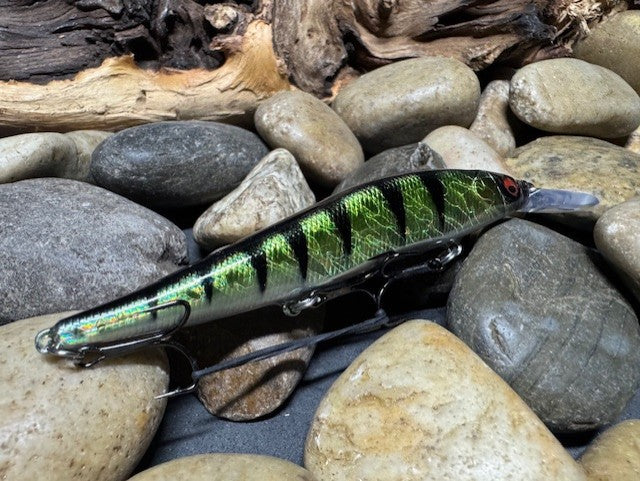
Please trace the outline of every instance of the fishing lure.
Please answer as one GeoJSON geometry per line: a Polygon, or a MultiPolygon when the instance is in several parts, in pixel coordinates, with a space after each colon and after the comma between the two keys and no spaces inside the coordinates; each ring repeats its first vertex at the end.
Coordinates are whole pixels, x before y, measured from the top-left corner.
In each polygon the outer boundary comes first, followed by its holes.
{"type": "MultiPolygon", "coordinates": [[[[359,288],[370,277],[387,269],[396,261],[438,251],[426,264],[426,269],[437,270],[461,253],[459,239],[516,212],[527,212],[548,209],[572,209],[597,203],[597,199],[587,194],[534,188],[530,183],[505,175],[482,171],[435,170],[393,176],[368,183],[328,198],[306,210],[234,244],[215,251],[202,261],[122,298],[61,320],[52,327],[39,332],[34,342],[39,352],[69,358],[79,365],[87,367],[109,356],[125,353],[149,345],[169,343],[172,336],[179,329],[272,304],[280,304],[287,315],[294,315],[334,297],[359,288]]],[[[194,380],[211,371],[199,370],[194,380]]],[[[264,358],[278,349],[262,352],[264,358]]],[[[324,339],[316,336],[310,342],[324,339]]]]}

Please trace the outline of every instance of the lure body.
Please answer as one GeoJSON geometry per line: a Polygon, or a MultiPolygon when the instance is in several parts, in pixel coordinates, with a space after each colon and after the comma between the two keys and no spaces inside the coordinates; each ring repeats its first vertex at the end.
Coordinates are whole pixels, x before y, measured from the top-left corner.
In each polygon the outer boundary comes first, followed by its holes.
{"type": "Polygon", "coordinates": [[[328,199],[271,227],[215,252],[199,263],[171,275],[141,290],[117,300],[62,320],[36,337],[36,346],[39,351],[78,359],[83,347],[108,345],[146,337],[180,327],[186,311],[187,318],[185,325],[193,325],[291,299],[302,297],[315,288],[341,280],[347,282],[351,276],[378,268],[388,254],[426,249],[460,237],[507,216],[522,207],[530,193],[530,184],[503,175],[480,171],[439,170],[394,176],[369,183],[328,199]]]}

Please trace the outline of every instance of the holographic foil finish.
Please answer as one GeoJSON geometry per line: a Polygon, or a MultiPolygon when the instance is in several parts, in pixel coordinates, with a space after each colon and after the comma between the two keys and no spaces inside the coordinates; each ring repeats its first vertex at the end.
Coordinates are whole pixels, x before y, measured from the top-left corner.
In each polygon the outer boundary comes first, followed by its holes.
{"type": "Polygon", "coordinates": [[[186,325],[193,325],[286,300],[340,277],[348,279],[349,272],[356,272],[371,259],[389,252],[397,252],[455,239],[505,217],[523,205],[528,193],[528,184],[503,175],[480,171],[440,170],[394,176],[369,183],[324,200],[309,209],[214,253],[196,265],[175,273],[139,291],[112,302],[62,320],[49,330],[47,339],[59,349],[73,351],[88,345],[107,345],[171,330],[180,322],[185,309],[178,305],[149,312],[148,309],[181,300],[189,303],[192,312],[186,325]]]}

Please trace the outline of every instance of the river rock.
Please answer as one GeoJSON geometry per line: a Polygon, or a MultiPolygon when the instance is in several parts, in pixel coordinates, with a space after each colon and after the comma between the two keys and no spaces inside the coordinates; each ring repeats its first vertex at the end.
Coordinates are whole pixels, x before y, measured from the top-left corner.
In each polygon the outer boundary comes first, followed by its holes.
{"type": "Polygon", "coordinates": [[[173,481],[177,479],[184,479],[187,472],[189,481],[315,481],[316,479],[309,471],[288,461],[272,457],[253,454],[213,454],[192,455],[164,463],[142,472],[131,478],[130,481],[173,481]]]}
{"type": "Polygon", "coordinates": [[[334,193],[340,192],[355,186],[381,178],[394,175],[403,174],[420,170],[446,168],[440,155],[423,142],[388,149],[367,160],[362,166],[350,174],[335,188],[334,193]]]}
{"type": "Polygon", "coordinates": [[[622,422],[607,430],[599,436],[587,449],[580,458],[580,462],[587,474],[589,481],[638,481],[640,477],[640,420],[634,419],[622,422]]]}
{"type": "Polygon", "coordinates": [[[519,119],[528,124],[539,129],[555,133],[585,135],[606,138],[616,138],[626,136],[640,125],[640,97],[619,75],[605,68],[572,58],[563,58],[539,61],[528,65],[522,68],[512,77],[510,87],[510,105],[512,110],[519,119]]]}
{"type": "Polygon", "coordinates": [[[611,422],[621,413],[640,381],[640,327],[633,309],[603,273],[603,263],[597,253],[549,229],[533,223],[515,219],[495,227],[482,236],[464,263],[456,279],[448,301],[447,322],[450,329],[485,360],[527,403],[552,430],[559,432],[571,432],[595,429],[611,422]]]}
{"type": "Polygon", "coordinates": [[[505,159],[506,167],[517,177],[526,179],[540,187],[572,190],[586,192],[596,195],[601,203],[589,209],[598,216],[608,208],[640,194],[640,155],[605,141],[586,137],[570,136],[549,136],[540,138],[517,149],[512,158],[505,159]]]}
{"type": "Polygon", "coordinates": [[[640,127],[630,134],[625,145],[625,148],[630,150],[635,153],[640,154],[640,127]]]}
{"type": "Polygon", "coordinates": [[[133,355],[102,362],[90,369],[77,368],[67,361],[40,354],[34,349],[34,338],[37,332],[54,324],[65,314],[54,314],[19,321],[0,327],[0,381],[3,387],[0,393],[0,477],[4,480],[68,479],[94,481],[116,481],[126,479],[142,457],[161,421],[166,402],[154,397],[167,391],[169,378],[166,358],[161,351],[149,350],[133,355]]]}
{"type": "Polygon", "coordinates": [[[198,243],[208,248],[212,248],[231,243],[279,221],[315,203],[315,197],[307,183],[294,157],[286,149],[276,149],[259,162],[250,172],[238,187],[214,204],[199,217],[194,226],[194,237],[198,243]]]}
{"type": "Polygon", "coordinates": [[[423,142],[427,144],[441,156],[446,167],[450,169],[478,169],[507,174],[509,173],[500,155],[487,143],[468,129],[457,126],[444,126],[433,131],[424,138],[423,142]]]}
{"type": "Polygon", "coordinates": [[[382,337],[363,352],[334,383],[317,409],[305,446],[305,466],[321,481],[356,480],[379,481],[502,480],[586,480],[580,468],[522,400],[462,342],[442,327],[427,321],[409,321],[382,337]]]}
{"type": "Polygon", "coordinates": [[[477,115],[469,129],[472,132],[495,150],[499,155],[503,157],[511,155],[516,145],[514,134],[511,127],[508,118],[509,112],[509,81],[505,80],[494,80],[489,83],[481,94],[477,115]]]}
{"type": "MultiPolygon", "coordinates": [[[[314,351],[312,346],[302,348],[206,376],[198,384],[198,397],[210,413],[235,421],[251,420],[271,413],[287,399],[302,378],[314,351]]],[[[261,349],[317,334],[322,328],[324,317],[324,309],[309,310],[295,317],[285,316],[280,308],[271,308],[210,322],[189,331],[185,344],[201,366],[208,366],[261,349]]]]}
{"type": "Polygon", "coordinates": [[[92,130],[81,130],[69,132],[64,135],[71,139],[75,145],[76,155],[65,166],[63,173],[58,177],[61,177],[88,182],[95,183],[90,173],[91,157],[96,147],[114,133],[108,132],[92,130]]]}
{"type": "Polygon", "coordinates": [[[0,244],[0,324],[24,317],[70,309],[85,309],[125,294],[167,275],[186,262],[186,247],[185,236],[177,226],[151,211],[103,189],[86,183],[63,179],[46,178],[28,180],[0,185],[0,218],[3,226],[0,244]]]}
{"type": "Polygon", "coordinates": [[[450,124],[468,127],[476,115],[480,94],[480,85],[475,73],[463,63],[452,58],[436,57],[425,57],[395,62],[365,74],[341,89],[335,98],[332,106],[352,130],[367,152],[374,154],[389,148],[417,142],[435,128],[450,124]]]}
{"type": "Polygon", "coordinates": [[[37,177],[60,177],[90,182],[89,166],[91,154],[98,144],[112,134],[107,132],[86,130],[71,132],[64,134],[51,132],[31,133],[12,136],[0,139],[0,183],[14,182],[20,180],[37,177]]]}
{"type": "Polygon", "coordinates": [[[640,56],[640,12],[635,9],[615,14],[607,20],[592,28],[589,35],[575,44],[572,51],[576,57],[585,61],[605,67],[619,75],[640,94],[640,69],[638,69],[638,60],[640,56]]]}
{"type": "Polygon", "coordinates": [[[197,121],[170,121],[147,124],[122,130],[103,142],[92,154],[91,173],[98,184],[114,192],[146,205],[157,207],[174,208],[211,203],[236,187],[256,163],[269,152],[256,134],[238,127],[215,122],[197,121]]]}
{"type": "Polygon", "coordinates": [[[594,230],[594,239],[597,247],[602,254],[616,269],[640,301],[640,196],[618,205],[605,212],[598,221],[594,230]]]}
{"type": "Polygon", "coordinates": [[[290,151],[298,161],[304,172],[314,181],[326,187],[334,187],[348,174],[363,164],[364,156],[360,144],[343,120],[327,105],[310,94],[300,91],[283,91],[260,104],[255,113],[254,118],[256,129],[272,148],[282,147],[290,151]]]}

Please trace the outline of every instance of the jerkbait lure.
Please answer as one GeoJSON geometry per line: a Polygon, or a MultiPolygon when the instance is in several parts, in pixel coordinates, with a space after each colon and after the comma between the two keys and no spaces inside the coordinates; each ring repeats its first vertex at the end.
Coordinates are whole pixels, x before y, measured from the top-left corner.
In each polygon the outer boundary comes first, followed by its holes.
{"type": "Polygon", "coordinates": [[[437,252],[427,265],[431,268],[443,265],[460,253],[459,238],[515,213],[554,209],[573,209],[597,203],[597,199],[589,194],[535,188],[527,182],[501,174],[471,170],[435,170],[394,176],[367,183],[328,198],[306,210],[234,244],[215,251],[202,261],[122,298],[64,319],[36,335],[35,344],[38,352],[69,358],[79,365],[86,367],[109,356],[128,352],[149,345],[167,343],[176,330],[272,304],[281,304],[286,313],[293,315],[337,295],[343,294],[396,261],[428,252],[437,252]]]}

